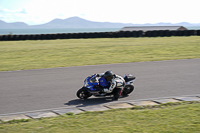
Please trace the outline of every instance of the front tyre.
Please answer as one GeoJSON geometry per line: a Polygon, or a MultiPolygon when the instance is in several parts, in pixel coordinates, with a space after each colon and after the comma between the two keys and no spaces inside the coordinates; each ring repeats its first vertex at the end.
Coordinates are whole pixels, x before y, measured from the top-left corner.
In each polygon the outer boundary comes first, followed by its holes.
{"type": "Polygon", "coordinates": [[[91,94],[83,87],[84,88],[79,89],[76,94],[78,98],[83,99],[87,99],[89,97],[93,95],[91,94]]]}

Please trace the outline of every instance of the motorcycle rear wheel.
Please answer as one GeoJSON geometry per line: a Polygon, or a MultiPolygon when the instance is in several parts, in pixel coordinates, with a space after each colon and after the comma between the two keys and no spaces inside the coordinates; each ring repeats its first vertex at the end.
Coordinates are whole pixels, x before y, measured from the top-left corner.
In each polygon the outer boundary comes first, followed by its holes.
{"type": "Polygon", "coordinates": [[[132,85],[126,85],[126,86],[123,91],[126,95],[130,94],[134,89],[134,86],[132,85]]]}
{"type": "Polygon", "coordinates": [[[86,99],[92,96],[92,94],[90,94],[83,86],[82,88],[78,90],[76,94],[78,98],[82,99],[86,99]]]}

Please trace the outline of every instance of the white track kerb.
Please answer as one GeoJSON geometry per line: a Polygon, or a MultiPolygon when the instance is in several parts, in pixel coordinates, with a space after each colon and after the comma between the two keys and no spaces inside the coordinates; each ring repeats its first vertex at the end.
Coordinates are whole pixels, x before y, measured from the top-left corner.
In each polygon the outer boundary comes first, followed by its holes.
{"type": "Polygon", "coordinates": [[[7,114],[0,114],[0,120],[5,122],[8,121],[12,120],[29,119],[35,119],[45,117],[53,117],[61,115],[68,113],[73,113],[75,114],[80,113],[86,111],[102,111],[111,109],[124,108],[130,108],[134,106],[142,106],[153,105],[157,105],[170,102],[190,101],[200,101],[200,94],[196,94],[194,95],[180,96],[164,97],[160,98],[144,99],[137,100],[123,101],[114,101],[116,102],[102,104],[85,106],[75,106],[59,108],[48,109],[31,111],[26,112],[22,112],[7,114]]]}

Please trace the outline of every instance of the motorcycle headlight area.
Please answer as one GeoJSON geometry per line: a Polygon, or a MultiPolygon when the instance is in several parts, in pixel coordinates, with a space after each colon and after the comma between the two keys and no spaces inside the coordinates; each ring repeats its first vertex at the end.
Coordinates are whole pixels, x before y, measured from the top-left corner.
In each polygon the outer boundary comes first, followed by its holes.
{"type": "Polygon", "coordinates": [[[86,81],[85,79],[84,84],[85,87],[89,85],[87,79],[86,81]]]}

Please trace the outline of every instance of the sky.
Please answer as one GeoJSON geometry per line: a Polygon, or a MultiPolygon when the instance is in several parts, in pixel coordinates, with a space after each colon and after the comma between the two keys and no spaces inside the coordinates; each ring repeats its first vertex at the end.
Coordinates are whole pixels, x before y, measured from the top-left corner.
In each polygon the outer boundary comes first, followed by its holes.
{"type": "Polygon", "coordinates": [[[0,0],[0,20],[10,23],[11,22],[24,22],[30,25],[34,25],[46,23],[56,18],[63,19],[76,16],[87,20],[99,22],[110,22],[140,24],[151,23],[151,24],[163,22],[166,23],[176,23],[183,22],[196,23],[200,23],[200,10],[199,6],[200,4],[200,0],[0,0]]]}

